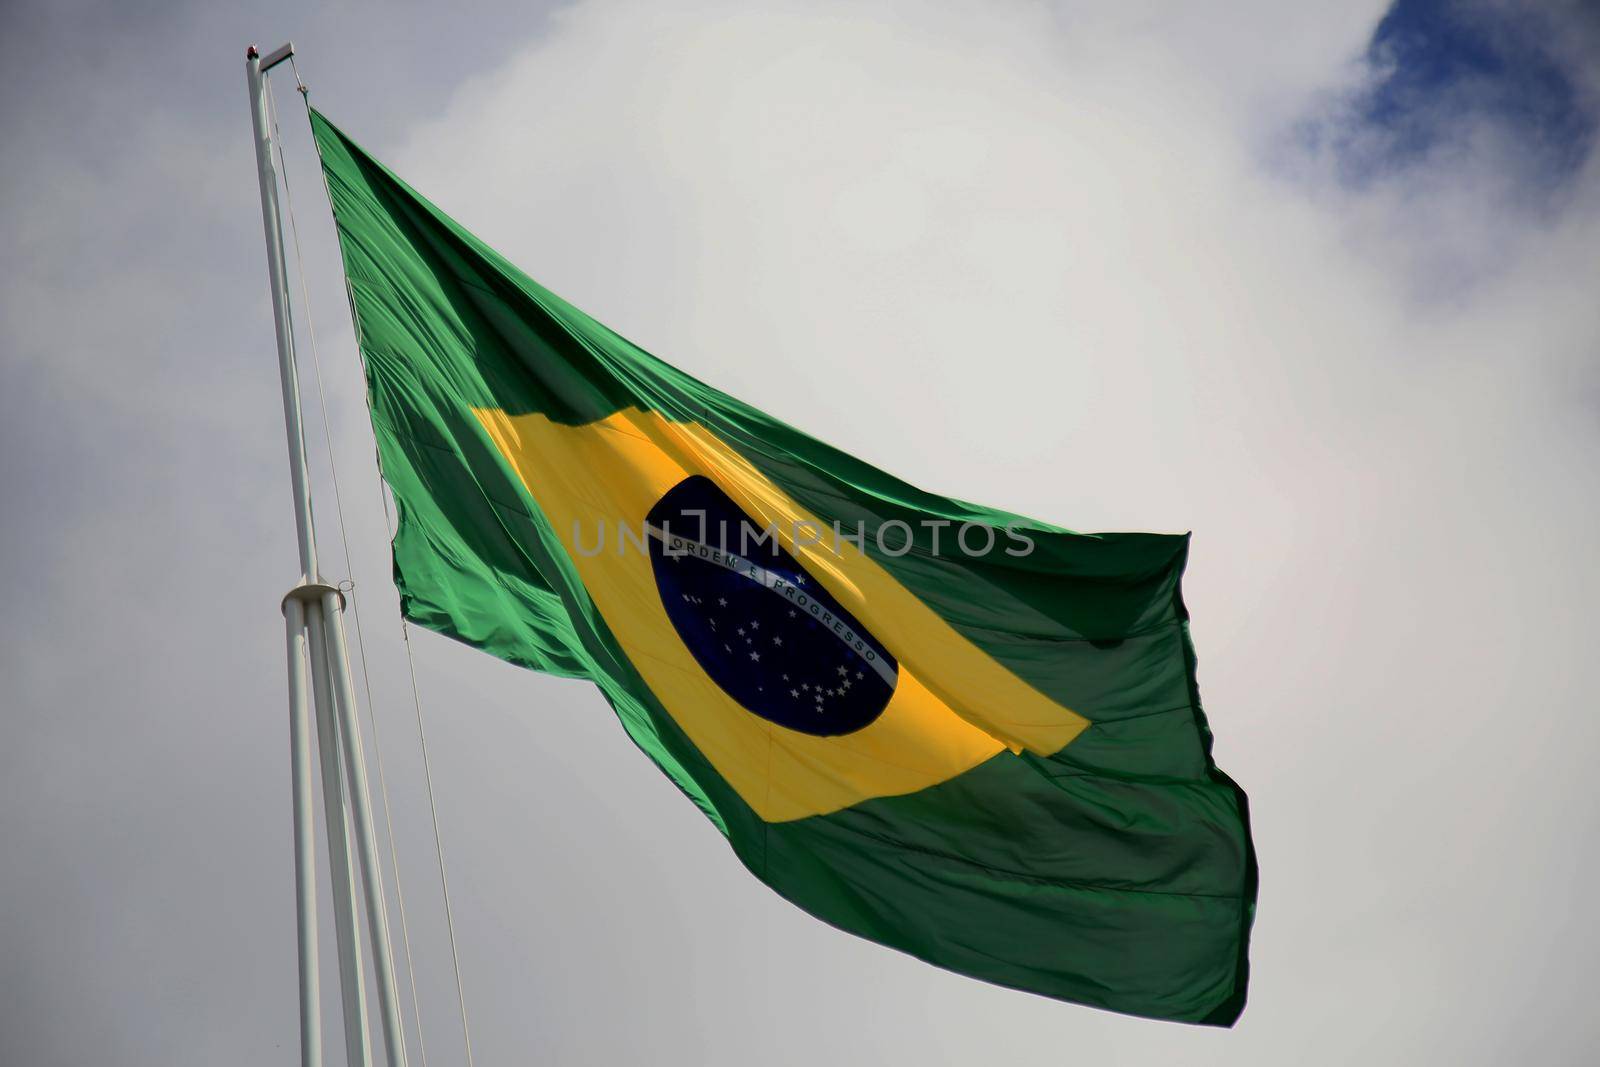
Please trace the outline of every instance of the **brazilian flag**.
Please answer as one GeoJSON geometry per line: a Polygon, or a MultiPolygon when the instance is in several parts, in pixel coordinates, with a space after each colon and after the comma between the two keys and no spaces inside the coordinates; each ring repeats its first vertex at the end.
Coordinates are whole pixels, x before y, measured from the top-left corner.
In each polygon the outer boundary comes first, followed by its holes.
{"type": "Polygon", "coordinates": [[[316,112],[312,120],[341,244],[384,476],[399,507],[393,566],[405,617],[518,665],[596,683],[635,742],[709,818],[750,872],[797,906],[834,926],[974,978],[1120,1013],[1230,1026],[1245,1004],[1256,873],[1244,793],[1213,764],[1181,588],[1188,536],[1079,533],[916,489],[666,365],[543,288],[426,201],[316,112]]]}

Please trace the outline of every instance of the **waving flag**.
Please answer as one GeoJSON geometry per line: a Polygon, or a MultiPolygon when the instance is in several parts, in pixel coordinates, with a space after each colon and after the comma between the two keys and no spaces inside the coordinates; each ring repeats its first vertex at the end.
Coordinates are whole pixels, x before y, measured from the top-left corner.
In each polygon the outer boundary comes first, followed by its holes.
{"type": "Polygon", "coordinates": [[[596,683],[637,745],[707,814],[751,872],[789,900],[830,924],[967,975],[1057,998],[1145,1016],[1229,1026],[1243,1009],[1256,878],[1244,793],[1213,764],[1180,587],[1188,537],[1150,534],[1085,535],[918,490],[672,368],[545,290],[423,199],[317,113],[312,113],[360,334],[382,467],[399,509],[394,571],[406,617],[515,663],[596,683]]]}

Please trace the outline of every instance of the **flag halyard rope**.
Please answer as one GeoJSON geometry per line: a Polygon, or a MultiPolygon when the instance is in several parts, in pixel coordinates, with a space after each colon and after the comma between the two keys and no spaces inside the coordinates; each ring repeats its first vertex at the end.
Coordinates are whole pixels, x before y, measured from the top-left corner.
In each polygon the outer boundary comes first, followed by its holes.
{"type": "MultiPolygon", "coordinates": [[[[474,1062],[455,924],[444,855],[436,797],[408,621],[402,612],[398,613],[406,657],[420,753],[422,761],[445,918],[467,1067],[475,1067],[474,1062]]],[[[386,535],[392,540],[397,532],[397,525],[391,512],[383,470],[382,456],[374,447],[375,468],[377,473],[376,486],[384,516],[386,535]]],[[[362,366],[364,382],[366,366],[361,324],[347,276],[345,290],[357,343],[357,354],[362,366]]],[[[308,88],[300,77],[293,55],[289,60],[305,110],[309,128],[311,123],[308,88]]],[[[409,967],[410,951],[408,936],[405,932],[405,911],[402,897],[400,906],[409,967]]],[[[333,206],[332,195],[323,172],[324,191],[331,211],[333,206]]],[[[370,418],[372,414],[370,393],[364,389],[363,394],[370,418]]],[[[421,1022],[419,1008],[418,1013],[419,1049],[421,1045],[421,1022]]],[[[417,998],[413,973],[412,991],[414,1006],[417,998]]],[[[320,148],[313,135],[313,145],[317,148],[320,164],[320,148]]],[[[384,775],[380,755],[380,784],[384,775]]],[[[426,1067],[426,1051],[422,1049],[423,1065],[426,1067]]],[[[321,390],[320,364],[318,364],[318,383],[321,390]]],[[[357,619],[358,646],[360,642],[359,618],[357,619]]],[[[326,408],[324,403],[323,414],[326,429],[326,408]]],[[[363,648],[363,669],[365,673],[365,653],[363,648]]],[[[393,848],[393,835],[391,827],[390,841],[393,848]]],[[[347,570],[349,554],[346,543],[347,570]]],[[[341,534],[343,534],[343,522],[341,513],[341,534]]],[[[332,457],[330,437],[330,463],[332,457]]],[[[398,890],[398,866],[396,876],[398,890]]],[[[336,502],[338,496],[335,483],[336,502]]]]}

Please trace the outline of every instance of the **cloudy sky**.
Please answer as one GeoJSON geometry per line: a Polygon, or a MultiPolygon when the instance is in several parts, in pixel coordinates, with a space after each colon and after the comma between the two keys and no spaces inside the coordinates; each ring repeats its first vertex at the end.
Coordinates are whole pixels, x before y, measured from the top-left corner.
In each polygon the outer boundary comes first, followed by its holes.
{"type": "MultiPolygon", "coordinates": [[[[916,483],[1080,529],[1195,530],[1187,590],[1219,762],[1250,791],[1262,872],[1250,1008],[1231,1032],[1128,1019],[988,987],[845,936],[802,915],[745,874],[711,826],[635,751],[592,686],[525,673],[426,633],[413,634],[477,1064],[1572,1063],[1600,1041],[1591,993],[1600,979],[1600,804],[1595,798],[1600,407],[1599,5],[1592,0],[1177,4],[582,0],[561,5],[8,3],[1,9],[0,552],[0,1063],[24,1065],[289,1064],[297,1045],[286,716],[279,598],[297,574],[243,69],[244,46],[294,39],[316,104],[424,192],[553,288],[678,365],[916,483]]],[[[276,80],[395,829],[428,1062],[464,1063],[413,714],[354,350],[327,215],[287,67],[276,80]]],[[[319,416],[311,407],[324,559],[346,574],[319,416]]]]}

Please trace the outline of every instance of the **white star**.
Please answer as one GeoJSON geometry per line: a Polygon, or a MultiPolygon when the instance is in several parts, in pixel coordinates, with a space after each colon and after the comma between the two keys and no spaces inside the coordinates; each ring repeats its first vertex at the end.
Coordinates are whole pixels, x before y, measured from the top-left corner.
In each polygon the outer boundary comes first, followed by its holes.
{"type": "Polygon", "coordinates": [[[744,627],[740,627],[737,632],[739,636],[743,637],[747,633],[744,627]]]}
{"type": "Polygon", "coordinates": [[[783,643],[781,636],[774,636],[773,641],[775,645],[781,647],[783,643]]]}
{"type": "Polygon", "coordinates": [[[788,612],[788,616],[791,618],[796,618],[796,613],[793,609],[788,612]]]}
{"type": "Polygon", "coordinates": [[[799,694],[798,690],[791,688],[790,691],[792,697],[798,698],[799,694]]]}
{"type": "Polygon", "coordinates": [[[858,670],[855,675],[857,679],[864,678],[864,674],[858,670]]]}
{"type": "Polygon", "coordinates": [[[841,665],[837,668],[837,672],[841,677],[845,677],[848,675],[848,671],[846,667],[841,665]]]}
{"type": "Polygon", "coordinates": [[[751,661],[760,661],[760,654],[752,650],[749,654],[751,661]]]}
{"type": "Polygon", "coordinates": [[[803,690],[809,690],[810,686],[806,683],[802,683],[800,688],[803,690]]]}
{"type": "Polygon", "coordinates": [[[726,598],[718,598],[718,605],[725,607],[729,604],[726,598]]]}
{"type": "Polygon", "coordinates": [[[752,621],[750,624],[750,628],[753,630],[759,629],[759,621],[752,621]]]}

